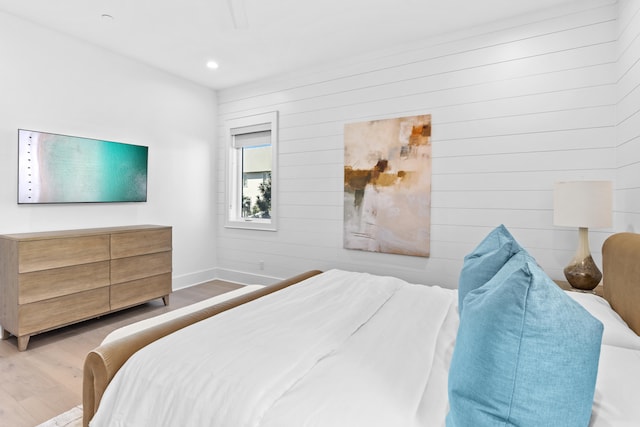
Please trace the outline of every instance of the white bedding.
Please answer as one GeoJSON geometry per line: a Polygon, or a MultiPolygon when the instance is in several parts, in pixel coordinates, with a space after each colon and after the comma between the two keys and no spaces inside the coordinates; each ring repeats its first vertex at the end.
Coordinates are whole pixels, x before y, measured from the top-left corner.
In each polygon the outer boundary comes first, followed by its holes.
{"type": "MultiPolygon", "coordinates": [[[[200,322],[153,343],[135,354],[120,370],[105,393],[97,413],[90,425],[94,427],[170,426],[271,427],[328,426],[443,426],[448,407],[447,394],[447,375],[458,325],[457,291],[407,283],[395,278],[332,270],[281,291],[200,322]]],[[[640,426],[640,405],[635,404],[640,376],[640,350],[635,349],[634,335],[616,333],[611,345],[603,345],[591,427],[640,426]]]]}
{"type": "Polygon", "coordinates": [[[117,329],[108,334],[103,340],[101,344],[106,344],[116,340],[139,332],[159,324],[176,318],[186,314],[195,312],[201,309],[209,307],[227,301],[231,299],[263,288],[263,285],[246,285],[242,287],[198,302],[178,309],[172,310],[162,314],[130,324],[117,329]]]}
{"type": "Polygon", "coordinates": [[[446,367],[452,351],[457,325],[456,295],[454,291],[409,284],[398,279],[356,274],[333,270],[281,291],[200,322],[153,343],[137,353],[122,367],[105,393],[91,426],[280,426],[324,425],[329,426],[394,426],[430,425],[444,418],[446,408],[423,400],[422,396],[446,396],[446,367]]]}

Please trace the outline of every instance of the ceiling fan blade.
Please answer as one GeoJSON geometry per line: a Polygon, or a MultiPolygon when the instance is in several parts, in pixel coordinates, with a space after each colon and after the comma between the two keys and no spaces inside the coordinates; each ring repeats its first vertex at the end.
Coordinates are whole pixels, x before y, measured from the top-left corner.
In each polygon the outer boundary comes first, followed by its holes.
{"type": "Polygon", "coordinates": [[[249,28],[245,5],[245,0],[227,0],[227,2],[232,20],[234,28],[237,30],[245,30],[249,28]]]}

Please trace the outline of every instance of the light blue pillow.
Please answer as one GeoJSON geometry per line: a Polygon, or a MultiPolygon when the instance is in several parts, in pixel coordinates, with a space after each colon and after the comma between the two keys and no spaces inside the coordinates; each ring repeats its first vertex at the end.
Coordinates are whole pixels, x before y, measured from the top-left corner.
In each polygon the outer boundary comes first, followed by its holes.
{"type": "Polygon", "coordinates": [[[490,232],[471,253],[464,257],[464,264],[460,274],[458,290],[458,308],[460,313],[462,313],[463,305],[463,301],[468,292],[472,291],[482,286],[492,278],[513,255],[523,249],[522,248],[504,225],[500,225],[490,232]]]}
{"type": "Polygon", "coordinates": [[[482,287],[467,293],[449,373],[449,398],[450,410],[446,422],[447,427],[493,427],[497,426],[542,427],[584,427],[589,424],[594,394],[603,328],[602,324],[566,294],[548,277],[524,250],[512,257],[494,277],[482,287]]]}

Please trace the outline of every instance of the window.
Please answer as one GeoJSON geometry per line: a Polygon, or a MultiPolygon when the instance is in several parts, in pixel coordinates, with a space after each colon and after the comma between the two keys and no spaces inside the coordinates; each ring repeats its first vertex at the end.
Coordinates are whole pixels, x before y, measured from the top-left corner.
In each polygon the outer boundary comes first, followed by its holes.
{"type": "Polygon", "coordinates": [[[231,120],[227,127],[229,141],[228,146],[228,179],[227,202],[228,210],[226,220],[226,227],[246,228],[276,231],[276,212],[277,138],[278,131],[277,124],[277,111],[263,114],[231,120]]]}

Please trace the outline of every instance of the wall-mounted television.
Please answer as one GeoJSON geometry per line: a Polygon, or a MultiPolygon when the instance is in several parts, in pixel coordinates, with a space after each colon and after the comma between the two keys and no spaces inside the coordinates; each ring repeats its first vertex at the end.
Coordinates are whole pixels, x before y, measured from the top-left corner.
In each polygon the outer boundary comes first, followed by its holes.
{"type": "Polygon", "coordinates": [[[148,147],[74,136],[19,129],[18,134],[18,204],[81,203],[142,202],[147,200],[148,147]]]}

